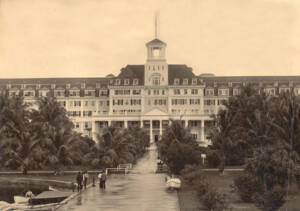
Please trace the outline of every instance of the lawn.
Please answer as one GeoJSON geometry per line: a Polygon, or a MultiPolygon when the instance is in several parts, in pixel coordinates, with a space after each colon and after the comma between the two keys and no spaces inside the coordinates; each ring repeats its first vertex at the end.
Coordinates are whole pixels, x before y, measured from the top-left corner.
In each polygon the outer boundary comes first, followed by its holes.
{"type": "MultiPolygon", "coordinates": [[[[225,172],[225,176],[220,176],[218,172],[205,172],[208,181],[216,187],[220,192],[224,193],[228,196],[229,206],[234,210],[241,211],[239,210],[246,211],[259,211],[252,203],[246,203],[240,200],[239,196],[231,191],[231,184],[233,184],[233,179],[238,176],[242,172],[225,172]]],[[[181,211],[187,211],[206,210],[204,206],[201,204],[193,187],[182,180],[182,188],[178,192],[179,202],[181,211]]],[[[299,190],[296,184],[291,187],[290,196],[291,194],[290,200],[286,202],[285,206],[280,209],[280,211],[286,210],[287,206],[289,211],[293,211],[300,210],[300,201],[299,190]]]]}

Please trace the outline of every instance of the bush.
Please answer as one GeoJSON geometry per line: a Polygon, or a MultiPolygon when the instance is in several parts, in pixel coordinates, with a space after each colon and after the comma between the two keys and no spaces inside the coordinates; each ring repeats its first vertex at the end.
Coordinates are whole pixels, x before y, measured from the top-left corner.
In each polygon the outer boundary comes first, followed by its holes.
{"type": "Polygon", "coordinates": [[[286,190],[283,188],[279,186],[275,186],[272,190],[266,191],[265,192],[261,194],[259,193],[255,194],[254,199],[254,203],[260,210],[269,211],[274,211],[279,209],[285,202],[285,198],[286,190]]]}
{"type": "Polygon", "coordinates": [[[209,190],[213,188],[211,186],[205,179],[199,180],[201,179],[197,180],[197,182],[194,182],[195,189],[197,193],[197,194],[200,198],[204,196],[208,191],[209,193],[209,190]]]}
{"type": "Polygon", "coordinates": [[[219,193],[218,191],[214,189],[210,189],[203,197],[203,205],[207,207],[208,210],[219,211],[223,211],[228,209],[228,205],[226,199],[226,195],[224,194],[219,193]]]}
{"type": "Polygon", "coordinates": [[[234,188],[237,192],[242,200],[245,202],[252,202],[253,198],[253,195],[256,193],[262,192],[263,190],[263,185],[256,179],[248,175],[244,174],[234,179],[234,188]]]}
{"type": "Polygon", "coordinates": [[[219,167],[220,163],[219,155],[218,155],[216,151],[209,151],[207,154],[206,160],[207,164],[207,166],[211,168],[215,168],[219,167]]]}
{"type": "Polygon", "coordinates": [[[202,166],[192,165],[186,165],[185,167],[180,173],[185,181],[190,184],[195,184],[193,183],[197,180],[201,180],[205,178],[204,177],[201,167],[202,166]]]}

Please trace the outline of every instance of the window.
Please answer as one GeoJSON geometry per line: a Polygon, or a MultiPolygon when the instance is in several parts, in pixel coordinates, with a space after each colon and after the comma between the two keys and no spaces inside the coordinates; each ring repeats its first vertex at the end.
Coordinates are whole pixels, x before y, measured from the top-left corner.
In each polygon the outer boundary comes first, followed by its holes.
{"type": "Polygon", "coordinates": [[[191,92],[191,94],[196,95],[198,94],[198,89],[192,89],[191,92]]]}
{"type": "Polygon", "coordinates": [[[288,92],[290,91],[290,88],[285,87],[283,88],[279,88],[279,93],[288,92]]]}
{"type": "Polygon", "coordinates": [[[233,94],[234,96],[242,94],[241,93],[241,89],[238,88],[234,88],[233,90],[233,94]]]}
{"type": "Polygon", "coordinates": [[[55,84],[51,84],[51,89],[55,89],[56,85],[55,84]]]}
{"type": "Polygon", "coordinates": [[[193,105],[199,105],[200,103],[200,99],[190,99],[190,104],[193,105]]]}
{"type": "Polygon", "coordinates": [[[153,77],[152,82],[153,85],[160,85],[160,77],[153,77]]]}
{"type": "Polygon", "coordinates": [[[192,81],[192,85],[197,85],[197,78],[193,78],[192,81]]]}
{"type": "Polygon", "coordinates": [[[134,79],[133,81],[133,85],[138,85],[138,79],[134,79]]]}
{"type": "Polygon", "coordinates": [[[81,107],[81,101],[74,101],[74,107],[81,107]]]}
{"type": "Polygon", "coordinates": [[[265,88],[265,90],[264,90],[267,95],[269,95],[274,96],[275,94],[275,88],[265,88]]]}
{"type": "Polygon", "coordinates": [[[174,95],[180,95],[180,89],[174,89],[174,95]]]}
{"type": "Polygon", "coordinates": [[[179,85],[179,80],[180,79],[176,78],[174,80],[174,85],[179,85]]]}
{"type": "Polygon", "coordinates": [[[159,90],[155,90],[157,89],[153,90],[153,95],[159,95],[159,90]]]}
{"type": "Polygon", "coordinates": [[[70,89],[71,85],[68,83],[67,85],[66,83],[66,88],[69,89],[70,89]]]}
{"type": "Polygon", "coordinates": [[[129,79],[125,79],[124,81],[124,85],[129,85],[129,79]]]}
{"type": "Polygon", "coordinates": [[[84,89],[85,89],[86,85],[85,83],[81,83],[81,88],[84,89]]]}
{"type": "Polygon", "coordinates": [[[141,94],[141,90],[137,89],[139,90],[133,90],[133,95],[140,95],[141,94]]]}
{"type": "Polygon", "coordinates": [[[229,94],[229,90],[227,89],[219,89],[218,91],[218,95],[221,96],[228,96],[229,94]]]}
{"type": "Polygon", "coordinates": [[[183,85],[188,85],[188,79],[184,79],[183,81],[183,85]]]}
{"type": "Polygon", "coordinates": [[[120,85],[120,81],[121,83],[120,79],[116,79],[115,84],[116,85],[120,85]]]}
{"type": "Polygon", "coordinates": [[[205,92],[206,96],[214,96],[214,89],[206,89],[205,92]]]}
{"type": "Polygon", "coordinates": [[[148,95],[151,95],[151,90],[149,88],[148,93],[148,95]]]}
{"type": "Polygon", "coordinates": [[[24,96],[27,97],[34,97],[35,93],[34,91],[24,91],[24,96]]]}
{"type": "Polygon", "coordinates": [[[80,126],[79,122],[75,122],[75,128],[78,128],[76,129],[80,128],[80,126]]]}
{"type": "Polygon", "coordinates": [[[80,96],[80,91],[78,90],[70,90],[69,92],[69,96],[73,97],[78,96],[80,96]]]}
{"type": "Polygon", "coordinates": [[[215,105],[215,100],[213,99],[205,99],[204,101],[204,105],[207,106],[215,105]]]}
{"type": "Polygon", "coordinates": [[[6,84],[6,88],[9,89],[11,89],[11,84],[9,83],[10,84],[6,84]]]}

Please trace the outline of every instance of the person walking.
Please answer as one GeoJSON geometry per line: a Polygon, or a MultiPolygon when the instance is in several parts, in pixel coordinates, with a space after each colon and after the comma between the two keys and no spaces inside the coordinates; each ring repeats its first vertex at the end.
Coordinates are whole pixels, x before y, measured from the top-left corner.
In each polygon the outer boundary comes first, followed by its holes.
{"type": "Polygon", "coordinates": [[[102,188],[105,189],[106,189],[106,174],[104,171],[101,176],[102,184],[102,188]]]}
{"type": "Polygon", "coordinates": [[[85,190],[87,185],[88,180],[88,176],[89,178],[88,173],[86,170],[83,175],[83,183],[85,190]]]}
{"type": "Polygon", "coordinates": [[[102,189],[103,185],[102,178],[101,180],[102,175],[102,171],[100,171],[98,175],[99,183],[99,188],[102,189]]]}
{"type": "Polygon", "coordinates": [[[78,186],[77,185],[78,192],[81,191],[82,187],[83,176],[81,172],[79,171],[76,177],[76,179],[78,186]]]}

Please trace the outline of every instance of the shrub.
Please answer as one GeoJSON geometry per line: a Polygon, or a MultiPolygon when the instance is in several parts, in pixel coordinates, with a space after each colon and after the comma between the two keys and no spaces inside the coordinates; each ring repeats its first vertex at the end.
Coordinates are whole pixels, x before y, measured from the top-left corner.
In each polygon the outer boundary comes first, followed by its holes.
{"type": "Polygon", "coordinates": [[[212,168],[216,168],[220,165],[220,161],[219,156],[216,151],[209,151],[207,154],[206,160],[207,164],[208,167],[212,168]]]}
{"type": "Polygon", "coordinates": [[[244,174],[234,179],[234,188],[237,192],[242,200],[245,202],[252,202],[253,196],[255,193],[262,192],[263,190],[263,185],[256,179],[248,175],[244,174]]]}
{"type": "Polygon", "coordinates": [[[184,180],[188,183],[190,184],[194,184],[195,181],[202,180],[204,179],[204,176],[200,166],[194,165],[186,165],[184,169],[181,171],[181,175],[182,175],[184,180]]]}
{"type": "Polygon", "coordinates": [[[258,193],[253,197],[254,203],[260,210],[269,211],[274,211],[279,209],[285,202],[285,198],[286,190],[283,188],[279,186],[275,186],[272,190],[266,191],[263,193],[258,193]]]}
{"type": "Polygon", "coordinates": [[[219,211],[223,211],[228,209],[228,204],[226,200],[226,195],[224,194],[219,193],[218,191],[214,189],[210,189],[203,197],[203,204],[208,210],[219,211]]]}
{"type": "Polygon", "coordinates": [[[198,196],[201,198],[202,197],[212,188],[210,184],[204,179],[200,179],[194,182],[194,186],[198,196]]]}

